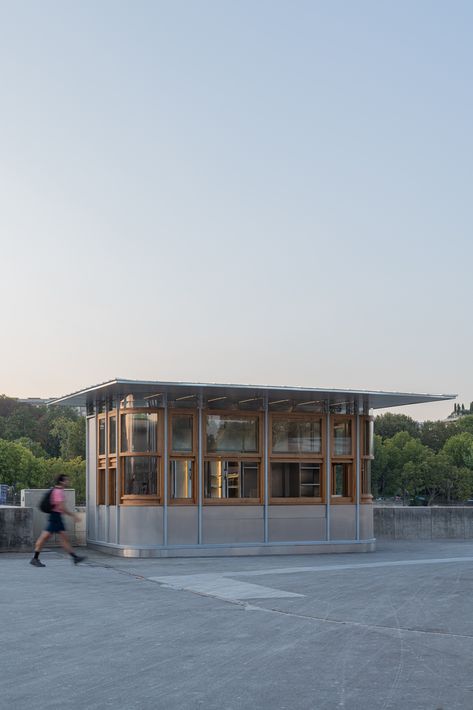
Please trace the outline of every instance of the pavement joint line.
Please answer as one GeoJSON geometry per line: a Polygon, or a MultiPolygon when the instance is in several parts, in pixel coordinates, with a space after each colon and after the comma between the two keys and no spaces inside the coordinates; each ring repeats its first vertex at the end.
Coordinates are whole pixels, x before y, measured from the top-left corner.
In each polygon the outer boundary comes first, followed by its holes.
{"type": "Polygon", "coordinates": [[[389,631],[402,632],[432,636],[436,636],[452,638],[458,638],[473,639],[473,635],[463,634],[458,634],[446,632],[425,630],[399,626],[392,626],[377,624],[369,624],[361,622],[346,620],[329,619],[325,617],[317,617],[279,609],[262,607],[252,604],[245,604],[247,611],[259,611],[293,617],[311,621],[314,621],[344,626],[352,626],[365,628],[380,631],[389,631]]]}

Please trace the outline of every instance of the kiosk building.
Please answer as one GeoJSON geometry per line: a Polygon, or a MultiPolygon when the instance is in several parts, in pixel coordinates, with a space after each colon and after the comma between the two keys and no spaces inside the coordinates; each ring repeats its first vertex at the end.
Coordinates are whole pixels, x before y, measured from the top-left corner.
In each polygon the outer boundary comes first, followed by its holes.
{"type": "Polygon", "coordinates": [[[373,409],[452,399],[456,396],[307,388],[138,381],[115,379],[57,399],[52,403],[87,408],[87,542],[90,547],[122,556],[170,556],[373,551],[374,547],[370,469],[373,456],[373,409]]]}

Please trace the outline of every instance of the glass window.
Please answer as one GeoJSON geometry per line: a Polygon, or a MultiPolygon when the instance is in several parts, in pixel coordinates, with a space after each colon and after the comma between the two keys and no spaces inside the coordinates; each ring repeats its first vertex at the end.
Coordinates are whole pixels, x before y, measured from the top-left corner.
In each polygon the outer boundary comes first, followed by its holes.
{"type": "Polygon", "coordinates": [[[157,452],[157,425],[158,417],[157,413],[140,412],[140,413],[121,414],[121,452],[157,452]]]}
{"type": "Polygon", "coordinates": [[[204,476],[205,484],[205,497],[219,499],[258,498],[258,485],[259,463],[253,462],[218,460],[205,462],[204,476]]]}
{"type": "Polygon", "coordinates": [[[193,415],[173,415],[171,419],[172,438],[171,449],[176,452],[193,452],[193,415]]]}
{"type": "Polygon", "coordinates": [[[366,418],[363,422],[363,446],[362,455],[367,456],[373,456],[373,421],[366,418]]]}
{"type": "Polygon", "coordinates": [[[271,496],[274,498],[280,498],[321,497],[321,464],[317,463],[301,462],[271,462],[271,496]]]}
{"type": "Polygon", "coordinates": [[[362,495],[371,495],[371,459],[363,459],[361,466],[361,491],[362,495]]]}
{"type": "Polygon", "coordinates": [[[177,459],[169,461],[170,471],[170,499],[192,499],[193,495],[193,476],[194,464],[193,460],[185,459],[177,459]]]}
{"type": "Polygon", "coordinates": [[[105,469],[101,468],[97,470],[97,505],[105,505],[105,469]]]}
{"type": "Polygon", "coordinates": [[[321,419],[314,420],[288,419],[275,418],[272,422],[272,449],[273,453],[281,452],[282,453],[321,453],[321,419]]]}
{"type": "Polygon", "coordinates": [[[108,471],[108,505],[116,505],[116,469],[111,467],[108,471]]]}
{"type": "Polygon", "coordinates": [[[207,442],[207,451],[212,452],[249,452],[253,453],[258,451],[258,417],[240,417],[232,415],[208,415],[206,424],[207,442]]]}
{"type": "Polygon", "coordinates": [[[342,421],[335,421],[333,424],[334,450],[334,455],[345,456],[352,456],[352,424],[351,420],[344,420],[342,421]]]}
{"type": "Polygon", "coordinates": [[[157,466],[158,458],[153,456],[132,456],[123,458],[124,474],[124,495],[157,495],[158,485],[157,487],[158,473],[157,466]]]}
{"type": "Polygon", "coordinates": [[[350,483],[351,465],[347,463],[334,463],[332,466],[332,496],[345,497],[349,497],[350,483]]]}
{"type": "Polygon", "coordinates": [[[98,445],[98,449],[99,455],[105,455],[105,419],[101,418],[98,422],[98,438],[99,440],[98,445]]]}
{"type": "Polygon", "coordinates": [[[116,454],[116,416],[110,416],[109,421],[109,454],[116,454]]]}

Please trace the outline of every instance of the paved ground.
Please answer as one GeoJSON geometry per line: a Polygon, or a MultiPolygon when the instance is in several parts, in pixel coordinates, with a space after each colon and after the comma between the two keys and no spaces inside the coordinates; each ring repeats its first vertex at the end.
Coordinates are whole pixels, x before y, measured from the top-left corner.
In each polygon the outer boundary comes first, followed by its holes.
{"type": "Polygon", "coordinates": [[[65,708],[77,709],[204,710],[317,710],[343,708],[350,710],[473,710],[473,542],[379,543],[377,553],[367,554],[175,560],[126,560],[90,552],[87,563],[75,567],[57,551],[43,553],[44,569],[33,568],[24,554],[0,554],[0,709],[19,710],[65,708]]]}

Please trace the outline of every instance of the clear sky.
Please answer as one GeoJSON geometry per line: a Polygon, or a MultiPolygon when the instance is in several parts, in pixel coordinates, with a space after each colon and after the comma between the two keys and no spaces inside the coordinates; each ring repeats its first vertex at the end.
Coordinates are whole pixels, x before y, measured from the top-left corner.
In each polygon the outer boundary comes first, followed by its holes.
{"type": "MultiPolygon", "coordinates": [[[[467,405],[473,398],[473,330],[472,326],[473,4],[468,0],[333,1],[273,0],[33,1],[0,0],[0,284],[1,312],[0,391],[11,396],[57,396],[115,377],[143,379],[246,383],[457,393],[467,405]]],[[[418,419],[445,417],[453,407],[448,403],[402,409],[418,419]]]]}

